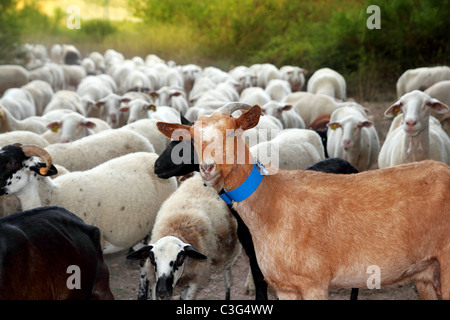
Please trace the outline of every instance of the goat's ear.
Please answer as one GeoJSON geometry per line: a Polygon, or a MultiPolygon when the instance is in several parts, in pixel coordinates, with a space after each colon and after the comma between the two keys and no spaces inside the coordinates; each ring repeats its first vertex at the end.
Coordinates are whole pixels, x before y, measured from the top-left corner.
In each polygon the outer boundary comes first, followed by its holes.
{"type": "Polygon", "coordinates": [[[58,172],[58,170],[52,164],[51,166],[49,170],[48,170],[46,174],[42,174],[40,171],[41,167],[42,168],[47,166],[43,163],[37,163],[37,164],[30,167],[31,170],[38,174],[42,176],[52,176],[57,174],[58,172]]]}
{"type": "Polygon", "coordinates": [[[148,258],[150,254],[150,250],[154,247],[150,245],[146,245],[138,250],[128,255],[127,255],[126,259],[133,260],[142,260],[148,258]]]}
{"type": "Polygon", "coordinates": [[[254,105],[251,109],[244,113],[238,118],[236,119],[236,123],[237,127],[243,130],[247,130],[252,128],[256,126],[258,124],[260,116],[261,116],[262,110],[258,105],[254,105]]]}
{"type": "Polygon", "coordinates": [[[398,101],[392,105],[386,110],[384,114],[386,117],[391,118],[396,117],[401,111],[402,113],[401,106],[402,108],[402,103],[399,101],[398,101]]]}
{"type": "Polygon", "coordinates": [[[191,245],[187,245],[185,246],[184,247],[184,251],[188,257],[199,260],[206,260],[207,258],[206,256],[199,252],[196,248],[191,245]]]}
{"type": "Polygon", "coordinates": [[[180,114],[180,118],[181,124],[188,125],[190,124],[190,121],[184,117],[184,116],[180,114]]]}
{"type": "Polygon", "coordinates": [[[190,130],[191,126],[174,123],[158,122],[157,122],[157,126],[158,130],[166,136],[175,140],[191,140],[190,130]]]}
{"type": "Polygon", "coordinates": [[[450,109],[447,105],[434,98],[432,98],[430,102],[426,105],[428,106],[436,112],[442,114],[448,112],[450,109]]]}

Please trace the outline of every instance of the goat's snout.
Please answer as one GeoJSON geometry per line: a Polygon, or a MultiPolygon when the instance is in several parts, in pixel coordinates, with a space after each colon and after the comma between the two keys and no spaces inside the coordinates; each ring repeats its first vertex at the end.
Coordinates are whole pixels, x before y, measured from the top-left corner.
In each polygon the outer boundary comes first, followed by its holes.
{"type": "Polygon", "coordinates": [[[200,169],[203,173],[207,174],[211,174],[211,172],[213,172],[216,166],[215,163],[203,163],[200,165],[200,169]]]}

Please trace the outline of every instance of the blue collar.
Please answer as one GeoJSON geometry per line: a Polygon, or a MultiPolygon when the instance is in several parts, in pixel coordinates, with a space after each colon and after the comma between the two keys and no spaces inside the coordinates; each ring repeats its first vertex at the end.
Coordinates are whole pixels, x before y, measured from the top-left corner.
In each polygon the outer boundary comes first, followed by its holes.
{"type": "Polygon", "coordinates": [[[240,186],[235,189],[231,191],[227,191],[223,188],[219,194],[219,196],[228,204],[232,204],[232,201],[239,202],[244,200],[248,198],[258,187],[263,179],[264,175],[260,173],[257,161],[254,165],[252,170],[250,174],[247,178],[240,186]]]}

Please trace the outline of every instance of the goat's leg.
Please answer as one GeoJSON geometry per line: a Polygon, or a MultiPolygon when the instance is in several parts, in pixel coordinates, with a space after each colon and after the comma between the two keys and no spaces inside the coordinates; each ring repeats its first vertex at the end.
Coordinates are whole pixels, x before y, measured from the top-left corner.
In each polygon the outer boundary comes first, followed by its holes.
{"type": "Polygon", "coordinates": [[[450,247],[446,252],[437,258],[438,262],[439,262],[440,272],[440,290],[441,296],[443,300],[450,300],[450,247]]]}

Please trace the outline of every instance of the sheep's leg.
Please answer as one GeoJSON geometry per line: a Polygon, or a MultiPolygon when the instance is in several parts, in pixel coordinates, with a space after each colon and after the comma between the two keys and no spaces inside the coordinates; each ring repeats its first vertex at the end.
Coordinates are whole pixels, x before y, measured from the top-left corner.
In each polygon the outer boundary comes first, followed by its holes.
{"type": "Polygon", "coordinates": [[[194,300],[198,289],[198,284],[194,283],[191,283],[187,286],[181,291],[180,300],[194,300]]]}
{"type": "Polygon", "coordinates": [[[149,281],[147,277],[146,271],[144,265],[144,263],[140,261],[140,277],[138,293],[138,300],[147,300],[148,298],[149,281]]]}
{"type": "Polygon", "coordinates": [[[230,295],[232,279],[231,266],[231,265],[225,267],[224,274],[225,283],[226,293],[225,300],[230,300],[230,295]]]}

